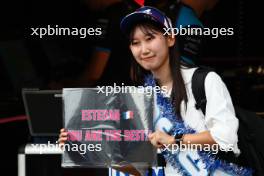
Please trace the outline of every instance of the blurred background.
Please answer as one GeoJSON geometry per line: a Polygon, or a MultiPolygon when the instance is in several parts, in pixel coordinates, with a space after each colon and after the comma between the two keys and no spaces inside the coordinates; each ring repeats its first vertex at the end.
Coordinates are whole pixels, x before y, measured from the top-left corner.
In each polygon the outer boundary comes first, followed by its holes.
{"type": "MultiPolygon", "coordinates": [[[[30,135],[21,94],[22,88],[33,88],[57,90],[66,87],[89,87],[99,85],[113,85],[113,82],[130,84],[129,73],[130,58],[128,49],[125,44],[125,38],[119,30],[119,20],[130,11],[137,8],[137,4],[131,0],[124,1],[120,4],[111,5],[113,0],[106,1],[102,0],[95,1],[89,0],[48,0],[44,1],[38,0],[10,1],[2,0],[0,4],[0,79],[1,83],[0,90],[0,128],[2,136],[1,145],[1,172],[11,175],[17,175],[17,153],[20,146],[32,140],[30,135]],[[89,36],[82,38],[75,36],[46,36],[41,39],[37,36],[32,36],[31,28],[46,27],[48,25],[58,25],[62,27],[76,27],[80,28],[99,27],[103,29],[103,34],[99,36],[89,36]]],[[[264,35],[262,26],[264,13],[261,1],[234,0],[230,1],[220,0],[213,9],[203,14],[200,19],[205,27],[217,27],[234,28],[234,36],[221,36],[217,38],[205,37],[198,63],[212,67],[220,74],[227,85],[234,103],[246,109],[257,112],[262,116],[264,111],[264,44],[264,35]]],[[[153,4],[159,1],[154,0],[153,4]]]]}

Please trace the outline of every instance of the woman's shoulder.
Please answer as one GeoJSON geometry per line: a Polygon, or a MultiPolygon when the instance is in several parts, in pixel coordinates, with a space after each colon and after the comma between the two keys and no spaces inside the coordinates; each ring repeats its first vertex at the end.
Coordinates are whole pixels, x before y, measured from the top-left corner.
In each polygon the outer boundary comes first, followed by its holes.
{"type": "Polygon", "coordinates": [[[189,68],[184,66],[182,66],[181,69],[182,76],[185,84],[191,83],[192,77],[194,73],[194,72],[198,67],[189,68]]]}
{"type": "MultiPolygon", "coordinates": [[[[182,67],[181,70],[182,76],[184,80],[185,84],[190,83],[191,83],[192,79],[193,76],[195,72],[199,67],[194,67],[190,68],[186,67],[182,67]]],[[[205,80],[205,84],[215,83],[220,82],[222,83],[223,82],[221,76],[217,73],[214,71],[209,71],[209,72],[206,76],[205,80]]]]}
{"type": "Polygon", "coordinates": [[[220,75],[217,73],[213,71],[212,71],[210,72],[209,72],[205,79],[205,86],[209,84],[216,84],[223,85],[224,83],[220,75]]]}
{"type": "MultiPolygon", "coordinates": [[[[192,78],[193,74],[194,74],[195,70],[199,69],[197,68],[202,69],[199,67],[191,67],[191,68],[184,66],[181,67],[181,72],[183,77],[189,77],[189,79],[192,78]]],[[[212,80],[216,79],[220,80],[219,79],[221,80],[221,76],[212,69],[206,69],[206,67],[204,71],[209,73],[207,74],[206,79],[207,77],[209,81],[210,80],[212,79],[212,80]]]]}

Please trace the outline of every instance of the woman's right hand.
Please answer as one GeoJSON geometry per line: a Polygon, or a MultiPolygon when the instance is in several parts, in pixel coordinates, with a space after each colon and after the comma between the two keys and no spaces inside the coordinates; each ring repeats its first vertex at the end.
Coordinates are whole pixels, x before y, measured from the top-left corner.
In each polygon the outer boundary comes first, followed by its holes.
{"type": "Polygon", "coordinates": [[[62,148],[67,140],[68,136],[68,132],[66,132],[66,131],[63,127],[60,131],[59,140],[58,140],[60,148],[61,146],[62,148]]]}

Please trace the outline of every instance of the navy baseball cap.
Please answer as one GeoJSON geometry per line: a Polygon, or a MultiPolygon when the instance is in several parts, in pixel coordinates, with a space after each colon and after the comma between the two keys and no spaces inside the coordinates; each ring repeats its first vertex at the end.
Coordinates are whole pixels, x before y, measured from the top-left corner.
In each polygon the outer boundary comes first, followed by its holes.
{"type": "Polygon", "coordinates": [[[138,22],[145,20],[149,20],[160,25],[164,28],[172,28],[172,24],[170,19],[161,11],[156,8],[148,6],[144,6],[129,14],[123,18],[120,24],[121,31],[125,33],[127,35],[132,26],[138,22]]]}

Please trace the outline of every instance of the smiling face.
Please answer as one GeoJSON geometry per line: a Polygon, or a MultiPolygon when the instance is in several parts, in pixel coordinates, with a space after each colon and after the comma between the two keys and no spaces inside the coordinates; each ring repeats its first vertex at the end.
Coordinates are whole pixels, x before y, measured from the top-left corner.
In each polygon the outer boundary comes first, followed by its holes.
{"type": "Polygon", "coordinates": [[[135,27],[131,34],[130,45],[130,49],[134,57],[138,64],[139,64],[146,70],[153,72],[157,71],[161,69],[169,69],[169,47],[173,46],[175,42],[175,39],[167,36],[165,37],[162,32],[152,29],[147,28],[149,27],[139,25],[135,27]]]}

